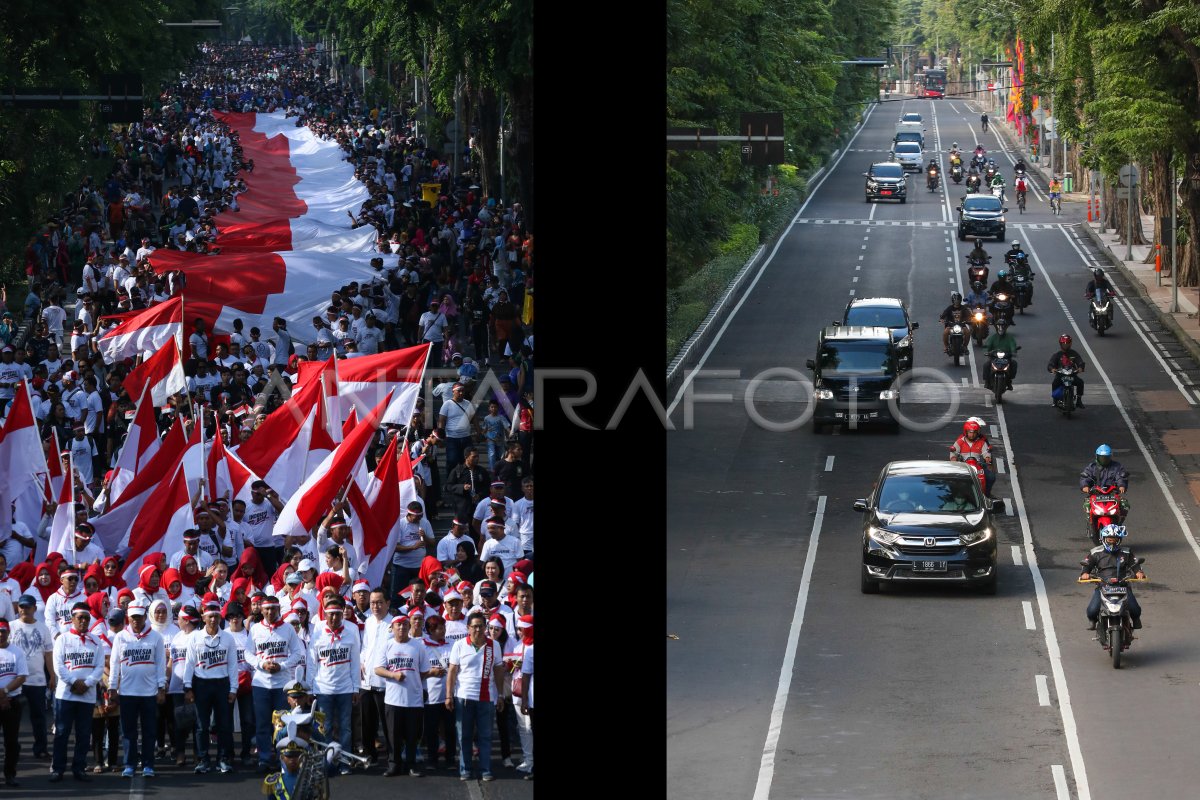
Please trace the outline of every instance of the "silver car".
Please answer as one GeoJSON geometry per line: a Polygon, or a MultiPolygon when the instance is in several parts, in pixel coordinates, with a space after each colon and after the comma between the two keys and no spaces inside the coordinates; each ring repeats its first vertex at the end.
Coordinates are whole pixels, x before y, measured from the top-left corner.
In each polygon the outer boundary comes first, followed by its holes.
{"type": "Polygon", "coordinates": [[[900,163],[905,170],[911,170],[919,172],[924,172],[923,150],[918,143],[910,141],[902,141],[894,144],[890,160],[900,163]]]}

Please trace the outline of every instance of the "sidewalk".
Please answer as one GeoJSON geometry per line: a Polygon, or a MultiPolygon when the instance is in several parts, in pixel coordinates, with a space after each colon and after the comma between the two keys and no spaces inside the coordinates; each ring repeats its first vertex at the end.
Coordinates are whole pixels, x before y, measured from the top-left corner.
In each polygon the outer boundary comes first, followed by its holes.
{"type": "MultiPolygon", "coordinates": [[[[1200,287],[1180,287],[1178,293],[1178,311],[1171,312],[1174,279],[1170,272],[1169,254],[1165,252],[1161,281],[1156,275],[1153,262],[1149,264],[1142,263],[1153,250],[1153,245],[1134,245],[1131,249],[1132,260],[1125,260],[1126,246],[1116,230],[1102,232],[1099,222],[1088,222],[1084,219],[1079,222],[1081,229],[1108,258],[1129,283],[1132,290],[1144,300],[1162,325],[1172,331],[1194,360],[1200,361],[1200,287]]],[[[1004,136],[1010,150],[1024,154],[1030,172],[1039,176],[1047,186],[1051,177],[1046,164],[1033,161],[1030,151],[1018,139],[1006,121],[993,127],[1004,136]]],[[[1063,213],[1067,216],[1069,207],[1078,214],[1080,205],[1089,201],[1086,192],[1063,193],[1063,213]]],[[[1155,222],[1154,215],[1141,214],[1142,231],[1153,234],[1155,222]]]]}

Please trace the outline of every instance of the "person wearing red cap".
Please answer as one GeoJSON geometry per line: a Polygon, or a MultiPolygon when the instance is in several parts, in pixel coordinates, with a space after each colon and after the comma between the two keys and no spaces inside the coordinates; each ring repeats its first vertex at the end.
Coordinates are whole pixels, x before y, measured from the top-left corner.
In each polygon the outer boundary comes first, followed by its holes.
{"type": "Polygon", "coordinates": [[[430,667],[427,651],[409,639],[409,621],[400,615],[391,621],[392,639],[377,650],[372,668],[375,674],[384,679],[385,699],[387,722],[391,735],[388,770],[383,774],[388,778],[406,773],[414,778],[423,774],[416,769],[416,756],[423,713],[423,680],[429,677],[430,667]],[[404,768],[401,767],[401,747],[404,751],[404,768]]]}
{"type": "Polygon", "coordinates": [[[105,649],[100,641],[86,630],[92,619],[90,609],[85,602],[76,602],[69,608],[70,626],[55,641],[53,652],[54,671],[57,678],[55,714],[55,730],[50,782],[61,781],[66,767],[67,741],[74,728],[75,746],[71,768],[76,781],[91,781],[85,771],[87,754],[90,747],[93,708],[96,702],[96,688],[103,674],[105,649]]]}

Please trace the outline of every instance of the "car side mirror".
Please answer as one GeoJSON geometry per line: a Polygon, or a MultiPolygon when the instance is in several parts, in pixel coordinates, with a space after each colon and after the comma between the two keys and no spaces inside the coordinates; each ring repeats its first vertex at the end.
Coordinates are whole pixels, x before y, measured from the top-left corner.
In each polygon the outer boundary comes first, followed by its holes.
{"type": "Polygon", "coordinates": [[[806,367],[810,370],[815,370],[815,361],[809,358],[806,362],[806,367]]]}
{"type": "Polygon", "coordinates": [[[840,327],[842,323],[841,321],[835,320],[831,322],[832,326],[836,327],[840,327]]]}
{"type": "Polygon", "coordinates": [[[853,504],[853,510],[861,512],[866,512],[868,509],[867,503],[865,499],[856,499],[853,504]]]}
{"type": "Polygon", "coordinates": [[[911,330],[916,331],[919,327],[919,322],[912,322],[911,325],[911,330]]]}
{"type": "Polygon", "coordinates": [[[861,174],[865,177],[870,177],[870,176],[868,172],[864,172],[861,174]]]}
{"type": "Polygon", "coordinates": [[[1010,210],[1006,207],[1004,208],[1003,209],[1003,213],[1006,213],[1010,210]]]}
{"type": "Polygon", "coordinates": [[[1004,501],[1001,499],[993,499],[991,502],[991,509],[993,513],[997,513],[1001,512],[1005,510],[1004,501]]]}

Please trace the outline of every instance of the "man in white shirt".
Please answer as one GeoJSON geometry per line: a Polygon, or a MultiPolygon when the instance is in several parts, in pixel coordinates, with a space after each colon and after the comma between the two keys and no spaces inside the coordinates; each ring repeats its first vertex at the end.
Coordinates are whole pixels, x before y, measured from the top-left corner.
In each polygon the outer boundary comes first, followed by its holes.
{"type": "Polygon", "coordinates": [[[122,738],[127,743],[125,747],[123,778],[133,778],[139,752],[137,747],[140,722],[141,744],[140,753],[144,777],[155,777],[154,764],[158,706],[166,702],[166,647],[162,636],[151,628],[147,620],[147,607],[134,601],[126,610],[129,625],[114,636],[110,659],[110,689],[118,694],[121,714],[122,738]]]}
{"type": "Polygon", "coordinates": [[[407,507],[405,516],[400,523],[400,529],[392,558],[390,602],[396,603],[401,589],[410,584],[413,578],[418,577],[420,565],[426,554],[426,547],[434,544],[434,536],[432,527],[424,515],[424,507],[420,501],[414,499],[407,507]]]}
{"type": "Polygon", "coordinates": [[[469,529],[465,523],[456,518],[452,521],[451,530],[438,542],[437,547],[436,557],[441,564],[448,569],[454,565],[456,558],[456,551],[459,544],[463,541],[470,541],[466,534],[469,529]]]}
{"type": "Polygon", "coordinates": [[[29,670],[24,652],[20,647],[10,645],[10,624],[5,620],[0,620],[0,701],[4,702],[0,710],[0,723],[3,730],[5,755],[4,762],[5,786],[17,787],[16,770],[20,747],[19,743],[22,687],[27,679],[29,670]]]}
{"type": "Polygon", "coordinates": [[[223,774],[232,772],[233,746],[232,706],[236,698],[238,682],[237,644],[229,632],[220,629],[221,618],[219,608],[207,608],[203,614],[205,627],[196,632],[190,640],[183,680],[186,702],[196,704],[198,725],[196,736],[198,762],[194,770],[197,775],[210,772],[209,752],[209,727],[215,711],[218,742],[218,770],[223,774]]]}
{"type": "MultiPolygon", "coordinates": [[[[325,601],[324,609],[325,624],[317,623],[309,648],[311,661],[317,666],[313,686],[317,699],[316,707],[324,713],[327,721],[326,736],[331,741],[339,741],[344,751],[352,752],[352,707],[358,704],[360,695],[360,657],[362,647],[356,626],[344,624],[344,602],[339,596],[325,601]]],[[[342,775],[350,774],[349,766],[343,764],[339,770],[342,775]]]]}
{"type": "Polygon", "coordinates": [[[373,667],[378,649],[389,640],[392,616],[389,612],[389,603],[385,592],[379,589],[370,591],[370,614],[363,624],[360,662],[362,698],[360,702],[361,712],[361,738],[365,755],[374,762],[380,759],[376,744],[379,726],[382,722],[387,753],[392,753],[391,729],[386,720],[385,696],[383,678],[375,674],[373,667]]]}
{"type": "Polygon", "coordinates": [[[504,702],[500,689],[503,669],[503,652],[499,643],[487,638],[485,629],[487,622],[484,614],[476,612],[469,615],[467,622],[468,635],[454,644],[450,652],[445,707],[455,711],[458,724],[459,766],[460,779],[470,780],[473,750],[477,736],[482,780],[489,781],[494,779],[491,769],[491,741],[493,725],[497,711],[502,711],[504,702]],[[457,703],[462,707],[455,710],[457,703]]]}
{"type": "MultiPolygon", "coordinates": [[[[102,548],[92,541],[94,534],[94,527],[90,522],[83,521],[76,524],[72,541],[63,554],[69,564],[73,565],[82,570],[94,563],[101,563],[105,556],[102,548]]],[[[84,510],[78,506],[76,510],[84,510]]]]}
{"type": "MultiPolygon", "coordinates": [[[[438,416],[438,425],[444,430],[446,437],[446,464],[447,474],[463,461],[463,455],[466,447],[470,445],[473,428],[473,420],[476,411],[474,405],[464,397],[465,388],[461,383],[455,383],[451,390],[451,397],[442,404],[438,416]]],[[[429,363],[441,363],[432,361],[429,363]]]]}
{"type": "Polygon", "coordinates": [[[522,479],[522,489],[524,496],[514,503],[514,508],[511,518],[515,521],[523,552],[525,558],[534,559],[534,476],[527,476],[522,479]]]}
{"type": "Polygon", "coordinates": [[[201,574],[205,574],[213,562],[213,557],[207,552],[200,548],[201,537],[199,529],[186,529],[183,534],[183,550],[174,552],[167,563],[169,568],[179,569],[184,555],[190,555],[196,560],[201,574]]]}
{"type": "Polygon", "coordinates": [[[28,676],[22,688],[28,702],[29,715],[33,730],[33,756],[39,759],[49,755],[47,748],[46,693],[51,679],[56,684],[53,661],[53,648],[54,638],[44,621],[37,617],[37,599],[32,595],[27,594],[19,597],[17,602],[19,617],[11,622],[11,635],[13,643],[24,653],[28,670],[28,676]]]}
{"type": "Polygon", "coordinates": [[[449,325],[445,314],[439,311],[440,300],[432,299],[429,305],[429,310],[422,314],[418,321],[419,340],[430,344],[430,353],[428,363],[438,365],[442,364],[445,331],[449,325]]]}
{"type": "MultiPolygon", "coordinates": [[[[389,768],[384,774],[387,778],[405,773],[416,778],[422,775],[416,768],[416,754],[423,713],[423,682],[430,674],[428,655],[422,644],[409,640],[410,627],[408,620],[399,616],[392,619],[390,627],[392,637],[375,654],[374,673],[384,679],[385,702],[388,726],[391,730],[392,740],[389,755],[389,768]],[[400,752],[402,744],[405,751],[405,765],[401,769],[400,752]]],[[[422,615],[417,609],[414,614],[422,615]]]]}
{"type": "Polygon", "coordinates": [[[61,782],[66,766],[67,744],[73,728],[76,744],[71,766],[74,777],[79,781],[91,781],[86,772],[86,760],[91,741],[92,714],[96,701],[96,687],[103,675],[105,646],[87,630],[92,618],[87,602],[77,602],[70,609],[70,628],[55,639],[53,651],[54,670],[57,680],[55,712],[55,731],[50,782],[61,782]]]}
{"type": "Polygon", "coordinates": [[[251,499],[246,505],[246,510],[241,522],[246,544],[255,547],[266,571],[271,575],[277,569],[282,558],[283,538],[273,536],[273,527],[279,513],[284,507],[276,492],[263,480],[257,480],[252,484],[251,499]]]}
{"type": "Polygon", "coordinates": [[[484,542],[480,555],[481,562],[485,562],[493,556],[500,558],[504,565],[504,575],[502,580],[506,580],[516,562],[524,557],[519,538],[506,534],[504,521],[497,517],[492,517],[487,523],[488,540],[484,542]]]}
{"type": "MultiPolygon", "coordinates": [[[[479,539],[484,535],[483,524],[486,519],[501,513],[507,519],[511,518],[515,510],[515,505],[513,500],[504,495],[505,482],[501,481],[492,481],[489,487],[489,497],[485,498],[478,503],[474,509],[471,526],[473,534],[479,539]]],[[[515,522],[513,529],[515,533],[515,522]]]]}
{"type": "Polygon", "coordinates": [[[374,313],[368,313],[365,317],[365,324],[355,337],[359,352],[365,355],[377,354],[385,336],[385,331],[378,326],[378,322],[374,313]]]}
{"type": "Polygon", "coordinates": [[[292,626],[281,621],[279,598],[267,597],[262,602],[263,620],[250,628],[250,645],[245,652],[246,661],[253,669],[252,692],[255,714],[259,770],[269,766],[272,755],[272,716],[274,711],[288,709],[285,688],[295,668],[305,663],[306,655],[304,647],[292,626]]]}

